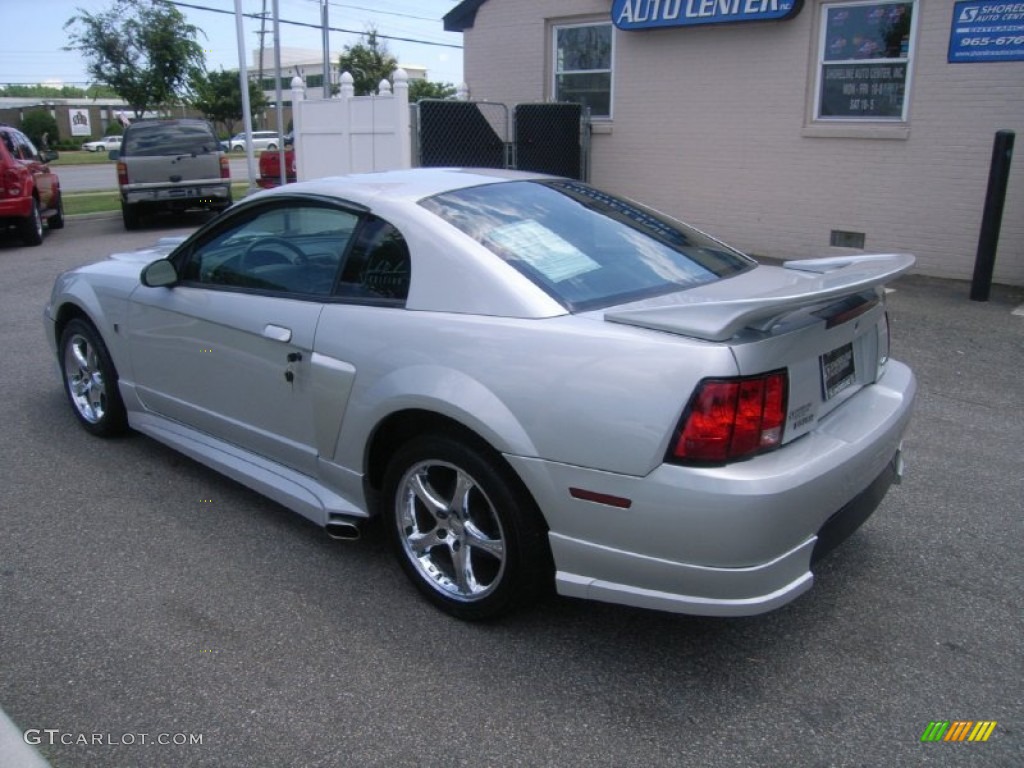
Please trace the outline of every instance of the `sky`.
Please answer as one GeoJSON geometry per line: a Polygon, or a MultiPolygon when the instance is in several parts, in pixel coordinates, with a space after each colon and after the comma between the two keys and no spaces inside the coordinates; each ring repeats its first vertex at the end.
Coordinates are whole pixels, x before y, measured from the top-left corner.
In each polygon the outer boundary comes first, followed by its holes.
{"type": "MultiPolygon", "coordinates": [[[[357,31],[353,34],[332,31],[330,38],[330,60],[335,63],[344,46],[359,43],[359,33],[374,26],[380,34],[444,44],[448,47],[385,39],[391,53],[403,64],[427,67],[428,80],[458,84],[462,82],[462,34],[444,32],[442,16],[456,6],[459,0],[329,0],[329,26],[357,31]]],[[[25,31],[16,37],[7,37],[0,51],[0,83],[87,85],[88,77],[80,53],[61,50],[68,43],[64,24],[80,8],[95,14],[113,6],[114,0],[1,0],[5,29],[25,31]]],[[[238,69],[234,0],[180,0],[188,4],[232,12],[221,13],[177,5],[183,15],[206,34],[198,39],[206,51],[207,69],[238,69]]],[[[320,0],[279,0],[281,47],[321,50],[320,0]],[[314,29],[284,24],[285,19],[317,25],[314,29]]],[[[247,18],[243,21],[247,64],[253,63],[252,51],[259,48],[259,20],[247,18]]],[[[260,13],[265,5],[269,16],[273,0],[242,0],[242,13],[260,13]]],[[[272,23],[267,22],[266,61],[273,62],[272,23]]]]}

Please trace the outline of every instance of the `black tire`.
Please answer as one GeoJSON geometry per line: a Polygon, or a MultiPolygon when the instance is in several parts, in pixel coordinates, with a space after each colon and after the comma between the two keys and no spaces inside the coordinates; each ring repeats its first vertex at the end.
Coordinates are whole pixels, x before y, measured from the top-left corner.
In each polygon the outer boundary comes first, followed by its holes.
{"type": "Polygon", "coordinates": [[[102,437],[110,437],[122,434],[127,430],[127,419],[125,407],[118,388],[118,375],[105,344],[96,329],[87,321],[77,318],[70,321],[61,334],[58,354],[65,394],[79,423],[91,434],[102,437]]]}
{"type": "Polygon", "coordinates": [[[276,151],[278,148],[276,144],[270,143],[272,144],[268,144],[267,149],[267,151],[276,151]]]}
{"type": "Polygon", "coordinates": [[[509,468],[492,449],[475,441],[469,442],[444,434],[415,437],[396,452],[385,473],[382,498],[384,525],[403,570],[423,595],[441,610],[466,621],[495,618],[533,601],[552,581],[551,559],[544,522],[532,499],[509,468]],[[435,501],[433,509],[424,502],[425,495],[435,501]],[[464,503],[455,504],[457,495],[464,503]]]}
{"type": "Polygon", "coordinates": [[[29,216],[21,220],[19,227],[21,239],[25,245],[32,246],[37,246],[41,244],[43,239],[43,223],[40,212],[38,202],[33,196],[29,216]]]}
{"type": "Polygon", "coordinates": [[[65,224],[64,210],[63,206],[62,195],[58,194],[57,203],[55,207],[55,212],[47,220],[47,225],[50,230],[58,230],[64,228],[65,224]]]}
{"type": "Polygon", "coordinates": [[[131,231],[139,229],[141,225],[141,215],[137,206],[133,206],[122,202],[121,207],[124,226],[126,230],[131,231]]]}

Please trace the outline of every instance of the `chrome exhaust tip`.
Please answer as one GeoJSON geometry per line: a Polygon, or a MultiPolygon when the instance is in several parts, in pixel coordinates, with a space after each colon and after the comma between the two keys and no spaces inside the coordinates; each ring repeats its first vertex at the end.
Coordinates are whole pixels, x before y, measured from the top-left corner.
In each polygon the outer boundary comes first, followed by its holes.
{"type": "Polygon", "coordinates": [[[331,538],[336,540],[355,541],[359,539],[361,534],[359,525],[353,521],[345,520],[331,520],[326,524],[325,528],[327,535],[331,538]]]}

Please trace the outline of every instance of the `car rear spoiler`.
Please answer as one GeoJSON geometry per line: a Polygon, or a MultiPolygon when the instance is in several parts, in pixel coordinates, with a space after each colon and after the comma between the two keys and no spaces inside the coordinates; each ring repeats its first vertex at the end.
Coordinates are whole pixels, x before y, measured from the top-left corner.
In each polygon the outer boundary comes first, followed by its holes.
{"type": "Polygon", "coordinates": [[[782,267],[795,273],[790,279],[776,280],[766,288],[758,283],[757,269],[740,276],[674,294],[674,303],[609,311],[603,316],[609,321],[670,332],[711,341],[726,341],[748,326],[765,330],[781,315],[835,298],[851,295],[888,283],[911,268],[916,259],[911,254],[867,254],[860,255],[788,261],[782,267]]]}

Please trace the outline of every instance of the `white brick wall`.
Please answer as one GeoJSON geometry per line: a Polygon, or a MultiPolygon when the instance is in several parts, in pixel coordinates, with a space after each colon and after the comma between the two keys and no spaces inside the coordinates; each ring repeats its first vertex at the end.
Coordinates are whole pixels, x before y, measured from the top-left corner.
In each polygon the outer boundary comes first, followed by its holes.
{"type": "MultiPolygon", "coordinates": [[[[846,252],[829,246],[830,229],[864,232],[868,251],[908,251],[918,255],[918,273],[966,279],[971,277],[985,195],[993,135],[1000,128],[1018,132],[1017,160],[1011,171],[995,273],[997,282],[1024,286],[1024,62],[952,64],[946,62],[954,0],[920,0],[918,24],[907,139],[823,138],[804,135],[813,83],[820,0],[808,0],[797,18],[786,22],[615,32],[614,115],[610,133],[594,135],[592,177],[595,184],[642,200],[713,233],[751,253],[777,257],[806,257],[846,252]]],[[[550,99],[550,21],[576,21],[580,17],[609,18],[609,0],[488,0],[479,9],[474,27],[465,31],[465,71],[472,98],[511,102],[550,99]]]]}

